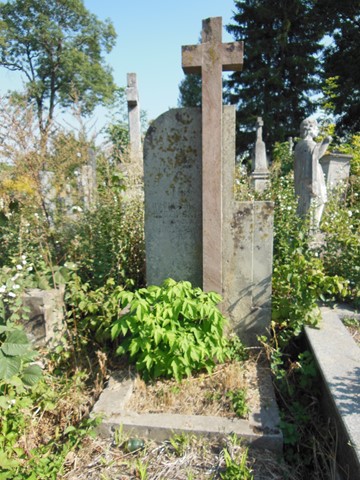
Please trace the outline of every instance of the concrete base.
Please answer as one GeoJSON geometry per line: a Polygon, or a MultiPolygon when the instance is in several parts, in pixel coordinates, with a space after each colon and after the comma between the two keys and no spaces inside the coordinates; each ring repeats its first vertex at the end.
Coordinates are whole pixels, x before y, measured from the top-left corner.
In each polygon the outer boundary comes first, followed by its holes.
{"type": "Polygon", "coordinates": [[[318,365],[322,379],[324,412],[331,419],[335,420],[339,436],[337,456],[339,465],[343,471],[345,480],[360,480],[360,349],[341,322],[341,317],[348,316],[353,316],[352,312],[343,310],[333,310],[323,307],[321,311],[322,315],[322,322],[317,329],[306,327],[305,331],[308,342],[318,365]]]}
{"type": "Polygon", "coordinates": [[[159,442],[169,438],[172,434],[184,432],[201,436],[216,437],[222,438],[226,435],[235,434],[253,447],[266,449],[281,453],[283,446],[283,440],[282,433],[279,427],[279,415],[273,390],[263,403],[260,411],[251,412],[248,420],[209,416],[170,414],[139,414],[135,412],[125,410],[125,406],[132,393],[133,384],[131,380],[120,381],[113,376],[110,380],[108,385],[93,408],[92,415],[101,415],[104,419],[98,427],[98,434],[105,437],[112,437],[116,429],[122,424],[123,431],[146,438],[150,438],[159,442]]]}
{"type": "Polygon", "coordinates": [[[29,318],[25,321],[23,321],[24,329],[35,346],[53,346],[60,337],[65,327],[65,320],[64,286],[60,286],[59,288],[47,290],[35,289],[26,289],[22,297],[22,306],[27,308],[26,316],[29,318]]]}

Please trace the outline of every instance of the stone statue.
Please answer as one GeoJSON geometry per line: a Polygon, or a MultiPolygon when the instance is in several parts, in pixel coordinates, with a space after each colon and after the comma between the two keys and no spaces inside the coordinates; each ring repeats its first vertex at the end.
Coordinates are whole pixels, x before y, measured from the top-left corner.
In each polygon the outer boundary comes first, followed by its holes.
{"type": "Polygon", "coordinates": [[[313,140],[318,134],[319,131],[316,119],[307,118],[300,124],[300,135],[302,140],[298,142],[295,148],[295,160],[294,171],[295,193],[298,197],[298,206],[297,211],[300,216],[305,216],[310,210],[311,214],[311,229],[316,231],[319,227],[322,215],[327,198],[326,184],[323,170],[319,160],[325,153],[332,139],[331,137],[326,137],[321,143],[317,143],[313,140]]]}

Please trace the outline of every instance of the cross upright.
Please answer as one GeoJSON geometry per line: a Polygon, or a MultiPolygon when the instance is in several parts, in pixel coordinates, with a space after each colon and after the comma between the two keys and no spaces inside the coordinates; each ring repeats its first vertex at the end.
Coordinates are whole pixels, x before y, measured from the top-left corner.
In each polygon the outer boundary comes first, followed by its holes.
{"type": "Polygon", "coordinates": [[[222,71],[237,71],[242,69],[243,61],[243,42],[222,43],[222,17],[214,17],[203,20],[201,44],[182,47],[182,66],[185,73],[194,73],[202,75],[202,194],[203,236],[203,289],[207,291],[215,291],[222,294],[222,154],[222,71]]]}

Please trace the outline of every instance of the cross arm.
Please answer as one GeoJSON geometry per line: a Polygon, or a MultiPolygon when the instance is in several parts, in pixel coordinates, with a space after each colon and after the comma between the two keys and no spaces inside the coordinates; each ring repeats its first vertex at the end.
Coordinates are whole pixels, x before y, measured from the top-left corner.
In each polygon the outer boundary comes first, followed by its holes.
{"type": "Polygon", "coordinates": [[[221,51],[222,71],[241,71],[243,66],[243,42],[234,42],[230,43],[221,44],[221,51]]]}
{"type": "Polygon", "coordinates": [[[184,73],[191,74],[201,74],[201,70],[203,51],[203,44],[198,44],[200,45],[196,45],[184,46],[182,48],[182,66],[184,73]]]}

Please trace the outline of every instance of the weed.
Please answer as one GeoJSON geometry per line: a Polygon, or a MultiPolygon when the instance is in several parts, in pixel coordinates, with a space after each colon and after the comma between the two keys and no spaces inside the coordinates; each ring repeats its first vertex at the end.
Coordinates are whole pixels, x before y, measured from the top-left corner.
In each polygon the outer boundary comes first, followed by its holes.
{"type": "Polygon", "coordinates": [[[178,434],[173,434],[169,439],[171,445],[175,454],[179,457],[183,456],[190,446],[193,440],[194,440],[194,436],[185,433],[182,433],[178,434]]]}
{"type": "Polygon", "coordinates": [[[233,411],[235,412],[237,416],[241,418],[245,418],[249,412],[249,408],[246,401],[246,396],[247,394],[246,389],[238,389],[236,390],[227,392],[226,397],[230,400],[233,411]]]}
{"type": "Polygon", "coordinates": [[[223,451],[226,468],[225,472],[220,474],[221,480],[254,480],[252,472],[247,466],[247,461],[248,449],[240,457],[235,459],[234,460],[226,448],[223,451]]]}

